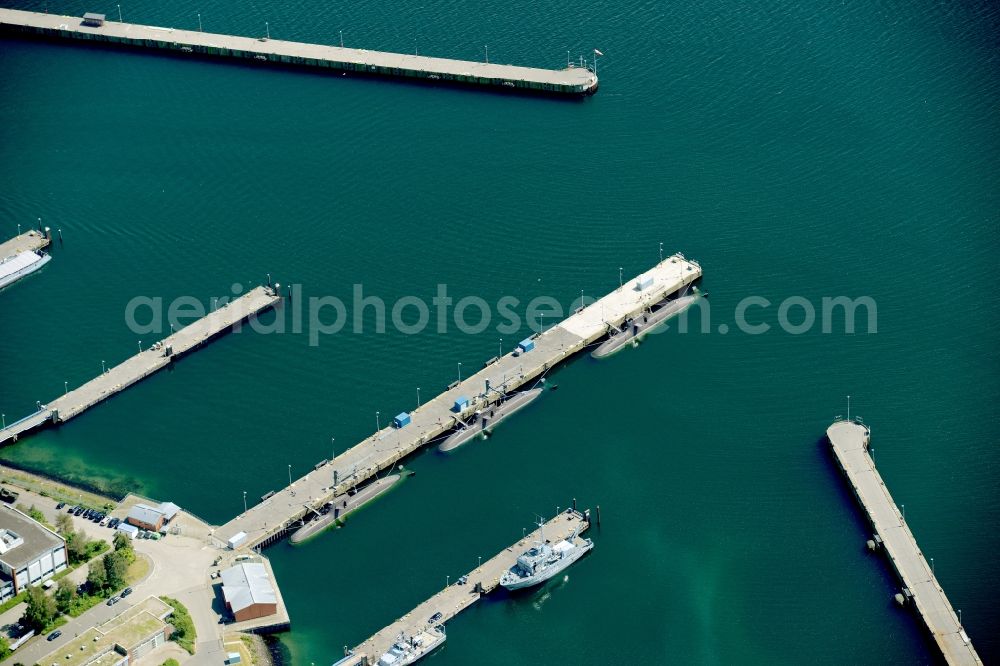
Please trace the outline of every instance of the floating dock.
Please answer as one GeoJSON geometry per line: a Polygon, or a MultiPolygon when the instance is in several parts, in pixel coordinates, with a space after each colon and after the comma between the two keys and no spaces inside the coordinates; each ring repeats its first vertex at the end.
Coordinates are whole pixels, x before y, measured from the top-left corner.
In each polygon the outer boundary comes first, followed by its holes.
{"type": "Polygon", "coordinates": [[[624,283],[616,290],[522,343],[517,350],[489,361],[484,368],[406,414],[408,422],[401,427],[390,426],[380,430],[335,458],[313,468],[311,472],[284,489],[267,495],[265,500],[217,529],[215,536],[221,546],[240,531],[248,535],[241,547],[248,548],[270,545],[297,527],[302,518],[312,510],[304,505],[317,509],[331,499],[381,472],[440,436],[456,428],[460,419],[466,422],[478,410],[487,409],[503,396],[535,382],[540,376],[606,335],[612,327],[620,328],[623,322],[689,285],[702,275],[701,266],[679,254],[665,259],[646,273],[624,283]]]}
{"type": "Polygon", "coordinates": [[[576,96],[591,94],[598,89],[598,76],[586,67],[571,67],[555,70],[392,53],[278,40],[209,33],[197,31],[123,23],[101,19],[87,21],[98,25],[84,25],[83,18],[0,8],[0,30],[32,36],[76,40],[99,44],[143,48],[182,56],[223,58],[255,64],[274,64],[305,67],[352,75],[357,74],[381,76],[433,83],[450,83],[512,91],[534,92],[576,96]]]}
{"type": "Polygon", "coordinates": [[[431,627],[445,623],[498,587],[501,575],[515,564],[518,557],[536,542],[541,540],[542,529],[550,542],[554,543],[570,537],[576,532],[581,533],[590,526],[586,516],[569,508],[555,517],[542,527],[504,550],[468,573],[464,585],[453,582],[442,590],[353,649],[349,657],[337,662],[337,666],[374,666],[382,655],[391,647],[401,633],[411,637],[431,627]],[[438,614],[441,616],[431,623],[430,618],[438,614]]]}
{"type": "Polygon", "coordinates": [[[29,251],[38,251],[43,249],[50,244],[51,238],[44,232],[33,229],[12,238],[0,244],[0,260],[6,259],[21,253],[29,251]]]}
{"type": "Polygon", "coordinates": [[[840,420],[829,426],[827,433],[836,459],[874,530],[873,543],[880,543],[904,589],[900,596],[906,601],[910,601],[948,664],[981,665],[981,661],[938,581],[920,549],[902,514],[895,504],[869,453],[870,429],[859,422],[840,420]]]}
{"type": "Polygon", "coordinates": [[[0,445],[10,441],[17,441],[19,436],[48,423],[60,423],[68,420],[170,364],[174,360],[189,352],[243,320],[274,305],[281,297],[270,287],[261,286],[222,306],[195,322],[176,332],[79,387],[44,405],[40,404],[38,411],[0,430],[0,445]]]}

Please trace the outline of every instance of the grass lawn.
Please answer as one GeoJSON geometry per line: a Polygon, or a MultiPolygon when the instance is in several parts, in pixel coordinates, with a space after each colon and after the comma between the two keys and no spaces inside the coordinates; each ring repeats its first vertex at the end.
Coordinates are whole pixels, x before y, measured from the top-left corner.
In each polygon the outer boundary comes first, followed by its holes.
{"type": "Polygon", "coordinates": [[[134,562],[129,565],[126,575],[126,579],[129,585],[135,584],[147,576],[151,568],[151,562],[148,556],[140,553],[136,553],[136,558],[134,562]]]}

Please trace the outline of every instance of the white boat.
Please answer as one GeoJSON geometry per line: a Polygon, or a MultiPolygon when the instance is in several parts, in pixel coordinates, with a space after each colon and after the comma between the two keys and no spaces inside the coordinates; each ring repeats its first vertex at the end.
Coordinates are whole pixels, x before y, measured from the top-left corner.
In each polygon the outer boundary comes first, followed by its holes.
{"type": "Polygon", "coordinates": [[[445,642],[446,636],[443,624],[435,627],[430,627],[412,636],[407,636],[401,633],[392,647],[379,658],[376,666],[405,666],[414,663],[431,652],[445,642]]]}
{"type": "Polygon", "coordinates": [[[11,256],[0,261],[0,289],[9,285],[21,278],[39,269],[51,260],[51,256],[46,253],[28,250],[11,256]]]}

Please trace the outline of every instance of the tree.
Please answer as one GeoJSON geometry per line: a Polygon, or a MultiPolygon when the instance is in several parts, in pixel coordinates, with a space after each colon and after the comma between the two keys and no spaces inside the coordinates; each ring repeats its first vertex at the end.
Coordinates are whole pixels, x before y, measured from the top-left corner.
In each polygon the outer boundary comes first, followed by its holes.
{"type": "Polygon", "coordinates": [[[67,537],[67,549],[69,556],[70,562],[75,564],[83,561],[87,558],[89,541],[85,533],[82,529],[74,532],[67,537]]]}
{"type": "Polygon", "coordinates": [[[26,626],[33,629],[37,632],[41,632],[54,620],[58,613],[55,600],[50,597],[39,587],[31,587],[28,591],[26,602],[27,607],[21,622],[26,626]]]}
{"type": "Polygon", "coordinates": [[[91,591],[95,593],[100,593],[107,585],[107,576],[105,567],[103,562],[99,562],[95,561],[90,563],[88,572],[87,581],[91,591]]]}
{"type": "Polygon", "coordinates": [[[66,513],[59,513],[56,519],[56,524],[57,532],[67,538],[73,531],[73,521],[71,516],[66,513]]]}
{"type": "Polygon", "coordinates": [[[0,635],[0,660],[5,659],[9,656],[12,652],[9,646],[9,642],[5,636],[0,635]]]}
{"type": "Polygon", "coordinates": [[[72,606],[74,600],[76,596],[76,590],[74,585],[69,579],[64,577],[59,580],[57,589],[54,596],[58,611],[62,613],[66,614],[72,606]]]}
{"type": "Polygon", "coordinates": [[[117,589],[125,585],[128,566],[123,555],[119,552],[115,551],[107,554],[103,558],[103,563],[105,570],[107,585],[113,589],[117,589]]]}
{"type": "Polygon", "coordinates": [[[135,554],[131,540],[124,532],[117,532],[114,537],[113,542],[115,552],[121,554],[127,564],[130,564],[135,561],[135,554]]]}

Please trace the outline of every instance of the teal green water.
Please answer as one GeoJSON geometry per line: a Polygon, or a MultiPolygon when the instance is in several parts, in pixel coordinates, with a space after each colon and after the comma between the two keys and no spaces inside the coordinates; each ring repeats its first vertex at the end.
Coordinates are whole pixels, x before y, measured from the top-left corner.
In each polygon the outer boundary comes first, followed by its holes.
{"type": "MultiPolygon", "coordinates": [[[[987,663],[1000,659],[995,554],[999,549],[997,305],[989,295],[998,255],[997,10],[992,3],[822,2],[566,3],[310,3],[155,3],[144,0],[123,6],[127,21],[195,28],[200,10],[206,30],[258,35],[268,20],[274,37],[334,43],[341,28],[349,45],[472,58],[488,43],[494,61],[550,66],[595,46],[605,52],[600,93],[581,102],[518,98],[6,40],[0,42],[0,227],[5,237],[40,217],[66,236],[44,271],[0,293],[0,407],[8,421],[134,352],[138,339],[124,324],[124,306],[133,295],[217,297],[271,274],[311,295],[350,296],[354,282],[390,301],[409,294],[430,298],[439,282],[458,298],[599,295],[656,261],[658,242],[701,260],[712,305],[712,333],[660,336],[601,364],[582,357],[552,375],[560,388],[482,442],[446,459],[428,452],[411,461],[417,476],[333,532],[299,549],[280,544],[269,551],[294,623],[281,642],[292,664],[325,663],[517,537],[538,512],[548,515],[574,498],[603,510],[594,553],[541,592],[489,600],[450,623],[448,643],[431,664],[651,663],[922,663],[933,659],[912,617],[890,603],[895,587],[884,563],[863,553],[864,525],[820,441],[851,393],[853,411],[872,424],[877,464],[987,663]],[[878,302],[877,334],[743,335],[732,326],[736,304],[752,294],[776,303],[753,318],[776,323],[776,304],[788,297],[871,296],[878,302]]],[[[3,458],[51,474],[172,500],[214,522],[241,510],[242,490],[256,498],[329,455],[330,436],[343,447],[371,433],[375,411],[392,415],[453,381],[458,361],[471,368],[496,353],[497,332],[342,334],[310,347],[307,334],[228,336],[59,429],[46,431],[3,450],[3,458]]],[[[69,1],[48,8],[74,15],[117,8],[69,1]]]]}

